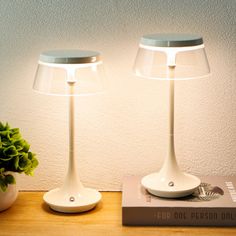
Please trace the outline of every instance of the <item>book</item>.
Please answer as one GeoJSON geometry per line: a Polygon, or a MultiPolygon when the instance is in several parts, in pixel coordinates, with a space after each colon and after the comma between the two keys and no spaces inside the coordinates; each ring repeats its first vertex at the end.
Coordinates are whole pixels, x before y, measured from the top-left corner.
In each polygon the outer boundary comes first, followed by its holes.
{"type": "Polygon", "coordinates": [[[200,177],[201,181],[200,186],[196,189],[192,195],[186,197],[175,199],[160,198],[150,194],[141,186],[141,176],[128,176],[124,178],[122,197],[122,225],[139,226],[236,226],[236,176],[232,177],[215,177],[217,176],[200,177]]]}

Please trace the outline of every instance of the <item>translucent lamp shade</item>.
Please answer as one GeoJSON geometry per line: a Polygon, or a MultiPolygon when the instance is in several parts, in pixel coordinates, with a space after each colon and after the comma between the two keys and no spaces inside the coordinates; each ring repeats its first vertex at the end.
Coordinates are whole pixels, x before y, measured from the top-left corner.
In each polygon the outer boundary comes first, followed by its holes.
{"type": "Polygon", "coordinates": [[[82,95],[90,95],[99,93],[103,92],[104,86],[104,73],[102,61],[100,55],[100,53],[91,51],[75,50],[58,50],[56,51],[51,51],[43,52],[40,56],[33,86],[33,89],[41,93],[52,95],[63,95],[68,96],[72,95],[69,89],[68,83],[73,83],[74,87],[73,96],[82,95]]]}
{"type": "Polygon", "coordinates": [[[167,80],[180,80],[200,78],[210,75],[210,70],[202,38],[199,36],[194,35],[166,34],[157,34],[155,35],[147,35],[142,37],[141,40],[136,58],[135,60],[134,69],[135,74],[139,76],[152,79],[167,80]],[[169,66],[174,66],[175,70],[174,77],[170,78],[169,76],[168,69],[169,66]]]}

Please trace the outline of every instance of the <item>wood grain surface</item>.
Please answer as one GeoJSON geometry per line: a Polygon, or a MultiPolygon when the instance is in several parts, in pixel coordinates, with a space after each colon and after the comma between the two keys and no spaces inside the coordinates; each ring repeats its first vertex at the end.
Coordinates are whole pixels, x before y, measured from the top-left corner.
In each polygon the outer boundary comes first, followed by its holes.
{"type": "Polygon", "coordinates": [[[102,202],[93,210],[87,213],[73,214],[63,214],[52,211],[43,201],[43,192],[20,192],[17,200],[11,208],[5,211],[0,213],[0,236],[4,236],[8,235],[17,236],[41,235],[44,236],[89,236],[93,235],[100,236],[123,236],[159,236],[166,235],[170,236],[175,235],[190,235],[197,236],[201,235],[212,236],[223,235],[232,236],[236,236],[236,227],[232,228],[217,227],[126,227],[122,226],[121,205],[121,192],[102,192],[102,202]]]}

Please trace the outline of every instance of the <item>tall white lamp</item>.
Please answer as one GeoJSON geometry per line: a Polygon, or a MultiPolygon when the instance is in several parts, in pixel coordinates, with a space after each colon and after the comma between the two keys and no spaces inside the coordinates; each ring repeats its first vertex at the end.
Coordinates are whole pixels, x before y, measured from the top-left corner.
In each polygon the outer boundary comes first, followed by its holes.
{"type": "Polygon", "coordinates": [[[148,175],[142,178],[142,184],[151,194],[162,197],[171,198],[182,197],[191,194],[200,184],[200,179],[192,175],[182,172],[178,166],[175,154],[174,141],[174,80],[181,80],[201,78],[209,75],[210,70],[204,48],[202,36],[185,34],[155,34],[153,35],[146,35],[141,38],[139,48],[135,62],[134,69],[136,75],[146,78],[162,80],[169,80],[169,128],[168,151],[165,161],[160,171],[148,175]]]}
{"type": "Polygon", "coordinates": [[[74,50],[58,50],[54,51],[49,51],[41,53],[38,64],[38,68],[35,77],[33,89],[41,93],[52,95],[62,95],[69,97],[69,164],[67,174],[64,183],[62,187],[51,190],[44,195],[44,200],[53,210],[66,213],[79,212],[87,211],[95,207],[95,205],[101,200],[101,195],[97,190],[89,188],[85,188],[81,182],[78,173],[77,163],[74,151],[74,96],[95,94],[101,92],[103,88],[102,77],[103,73],[100,53],[92,51],[74,50]]]}

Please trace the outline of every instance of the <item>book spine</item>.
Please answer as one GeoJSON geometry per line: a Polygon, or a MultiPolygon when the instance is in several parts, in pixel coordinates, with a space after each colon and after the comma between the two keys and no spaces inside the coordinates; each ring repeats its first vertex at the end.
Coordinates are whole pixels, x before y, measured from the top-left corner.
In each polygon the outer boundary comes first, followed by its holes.
{"type": "Polygon", "coordinates": [[[138,226],[236,226],[236,208],[190,208],[157,207],[122,207],[122,221],[123,225],[138,226]]]}

